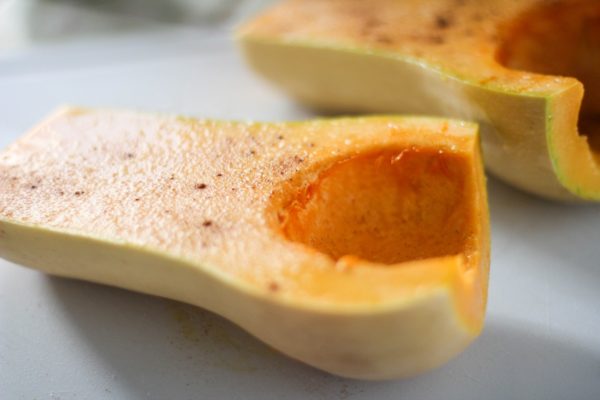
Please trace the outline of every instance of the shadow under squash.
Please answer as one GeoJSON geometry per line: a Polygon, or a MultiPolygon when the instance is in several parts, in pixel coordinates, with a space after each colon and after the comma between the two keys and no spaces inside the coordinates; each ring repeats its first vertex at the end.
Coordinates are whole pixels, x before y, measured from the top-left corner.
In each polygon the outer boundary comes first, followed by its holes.
{"type": "Polygon", "coordinates": [[[445,366],[429,374],[406,380],[386,382],[363,382],[335,377],[303,365],[280,355],[224,319],[198,308],[166,300],[93,284],[58,278],[48,278],[48,284],[54,297],[87,353],[91,352],[96,364],[111,371],[113,381],[97,383],[110,388],[110,398],[141,398],[150,399],[183,398],[272,399],[386,399],[407,398],[482,399],[600,399],[600,354],[577,344],[537,334],[521,324],[508,320],[490,320],[481,338],[463,354],[445,366]]]}

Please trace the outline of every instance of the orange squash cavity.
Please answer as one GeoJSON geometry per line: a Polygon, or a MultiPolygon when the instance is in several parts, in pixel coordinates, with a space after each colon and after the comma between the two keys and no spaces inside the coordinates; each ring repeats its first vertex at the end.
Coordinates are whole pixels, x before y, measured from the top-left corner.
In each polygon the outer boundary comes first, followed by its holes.
{"type": "Polygon", "coordinates": [[[283,230],[288,238],[315,248],[336,260],[349,255],[372,262],[394,264],[406,261],[460,254],[470,251],[469,240],[474,232],[472,187],[468,187],[469,163],[462,156],[442,151],[423,150],[410,148],[377,151],[342,160],[321,172],[315,181],[307,185],[279,214],[283,230]]]}

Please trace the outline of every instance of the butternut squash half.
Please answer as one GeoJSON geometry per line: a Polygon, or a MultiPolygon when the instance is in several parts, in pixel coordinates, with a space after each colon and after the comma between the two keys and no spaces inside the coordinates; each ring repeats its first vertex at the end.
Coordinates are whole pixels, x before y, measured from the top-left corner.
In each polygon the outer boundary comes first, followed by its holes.
{"type": "Polygon", "coordinates": [[[482,330],[486,301],[489,259],[489,230],[485,187],[476,124],[432,118],[375,117],[292,123],[242,123],[200,120],[129,112],[67,108],[56,113],[0,154],[0,255],[6,259],[56,275],[102,283],[194,304],[224,316],[281,352],[330,373],[356,378],[385,379],[415,374],[442,364],[467,346],[482,330]]]}
{"type": "Polygon", "coordinates": [[[302,102],[319,109],[337,112],[396,112],[437,115],[477,121],[481,126],[483,150],[487,167],[495,175],[523,190],[553,199],[600,201],[600,0],[547,1],[541,0],[290,0],[277,5],[243,26],[237,36],[249,62],[258,72],[272,80],[302,102]]]}

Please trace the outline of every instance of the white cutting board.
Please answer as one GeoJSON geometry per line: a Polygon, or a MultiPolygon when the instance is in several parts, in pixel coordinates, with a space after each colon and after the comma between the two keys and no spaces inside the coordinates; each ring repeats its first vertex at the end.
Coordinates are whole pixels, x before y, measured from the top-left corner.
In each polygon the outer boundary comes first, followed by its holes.
{"type": "MultiPolygon", "coordinates": [[[[223,319],[195,307],[102,286],[50,277],[0,260],[0,399],[331,399],[543,399],[600,399],[600,206],[564,206],[532,198],[490,178],[489,189],[493,231],[491,277],[486,328],[480,339],[458,358],[434,372],[409,380],[376,383],[336,378],[281,356],[223,319]]],[[[0,53],[0,147],[10,143],[61,103],[121,107],[216,118],[267,120],[305,119],[311,115],[246,70],[225,32],[210,35],[190,29],[44,46],[21,53],[0,53]]]]}

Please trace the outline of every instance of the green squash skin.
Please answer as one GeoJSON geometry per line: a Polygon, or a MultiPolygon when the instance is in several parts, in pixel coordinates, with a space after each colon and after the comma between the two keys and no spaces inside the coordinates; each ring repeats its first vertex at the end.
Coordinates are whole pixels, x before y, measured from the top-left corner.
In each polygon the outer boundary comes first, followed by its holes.
{"type": "Polygon", "coordinates": [[[566,173],[553,145],[557,122],[552,110],[562,93],[525,94],[506,89],[491,82],[484,84],[470,81],[468,77],[426,63],[413,57],[385,51],[311,41],[281,40],[241,35],[238,39],[241,49],[252,68],[289,93],[298,101],[320,111],[331,113],[399,113],[441,116],[476,121],[480,126],[485,162],[489,172],[521,190],[554,200],[569,202],[600,201],[600,188],[578,184],[576,178],[566,173]]]}

